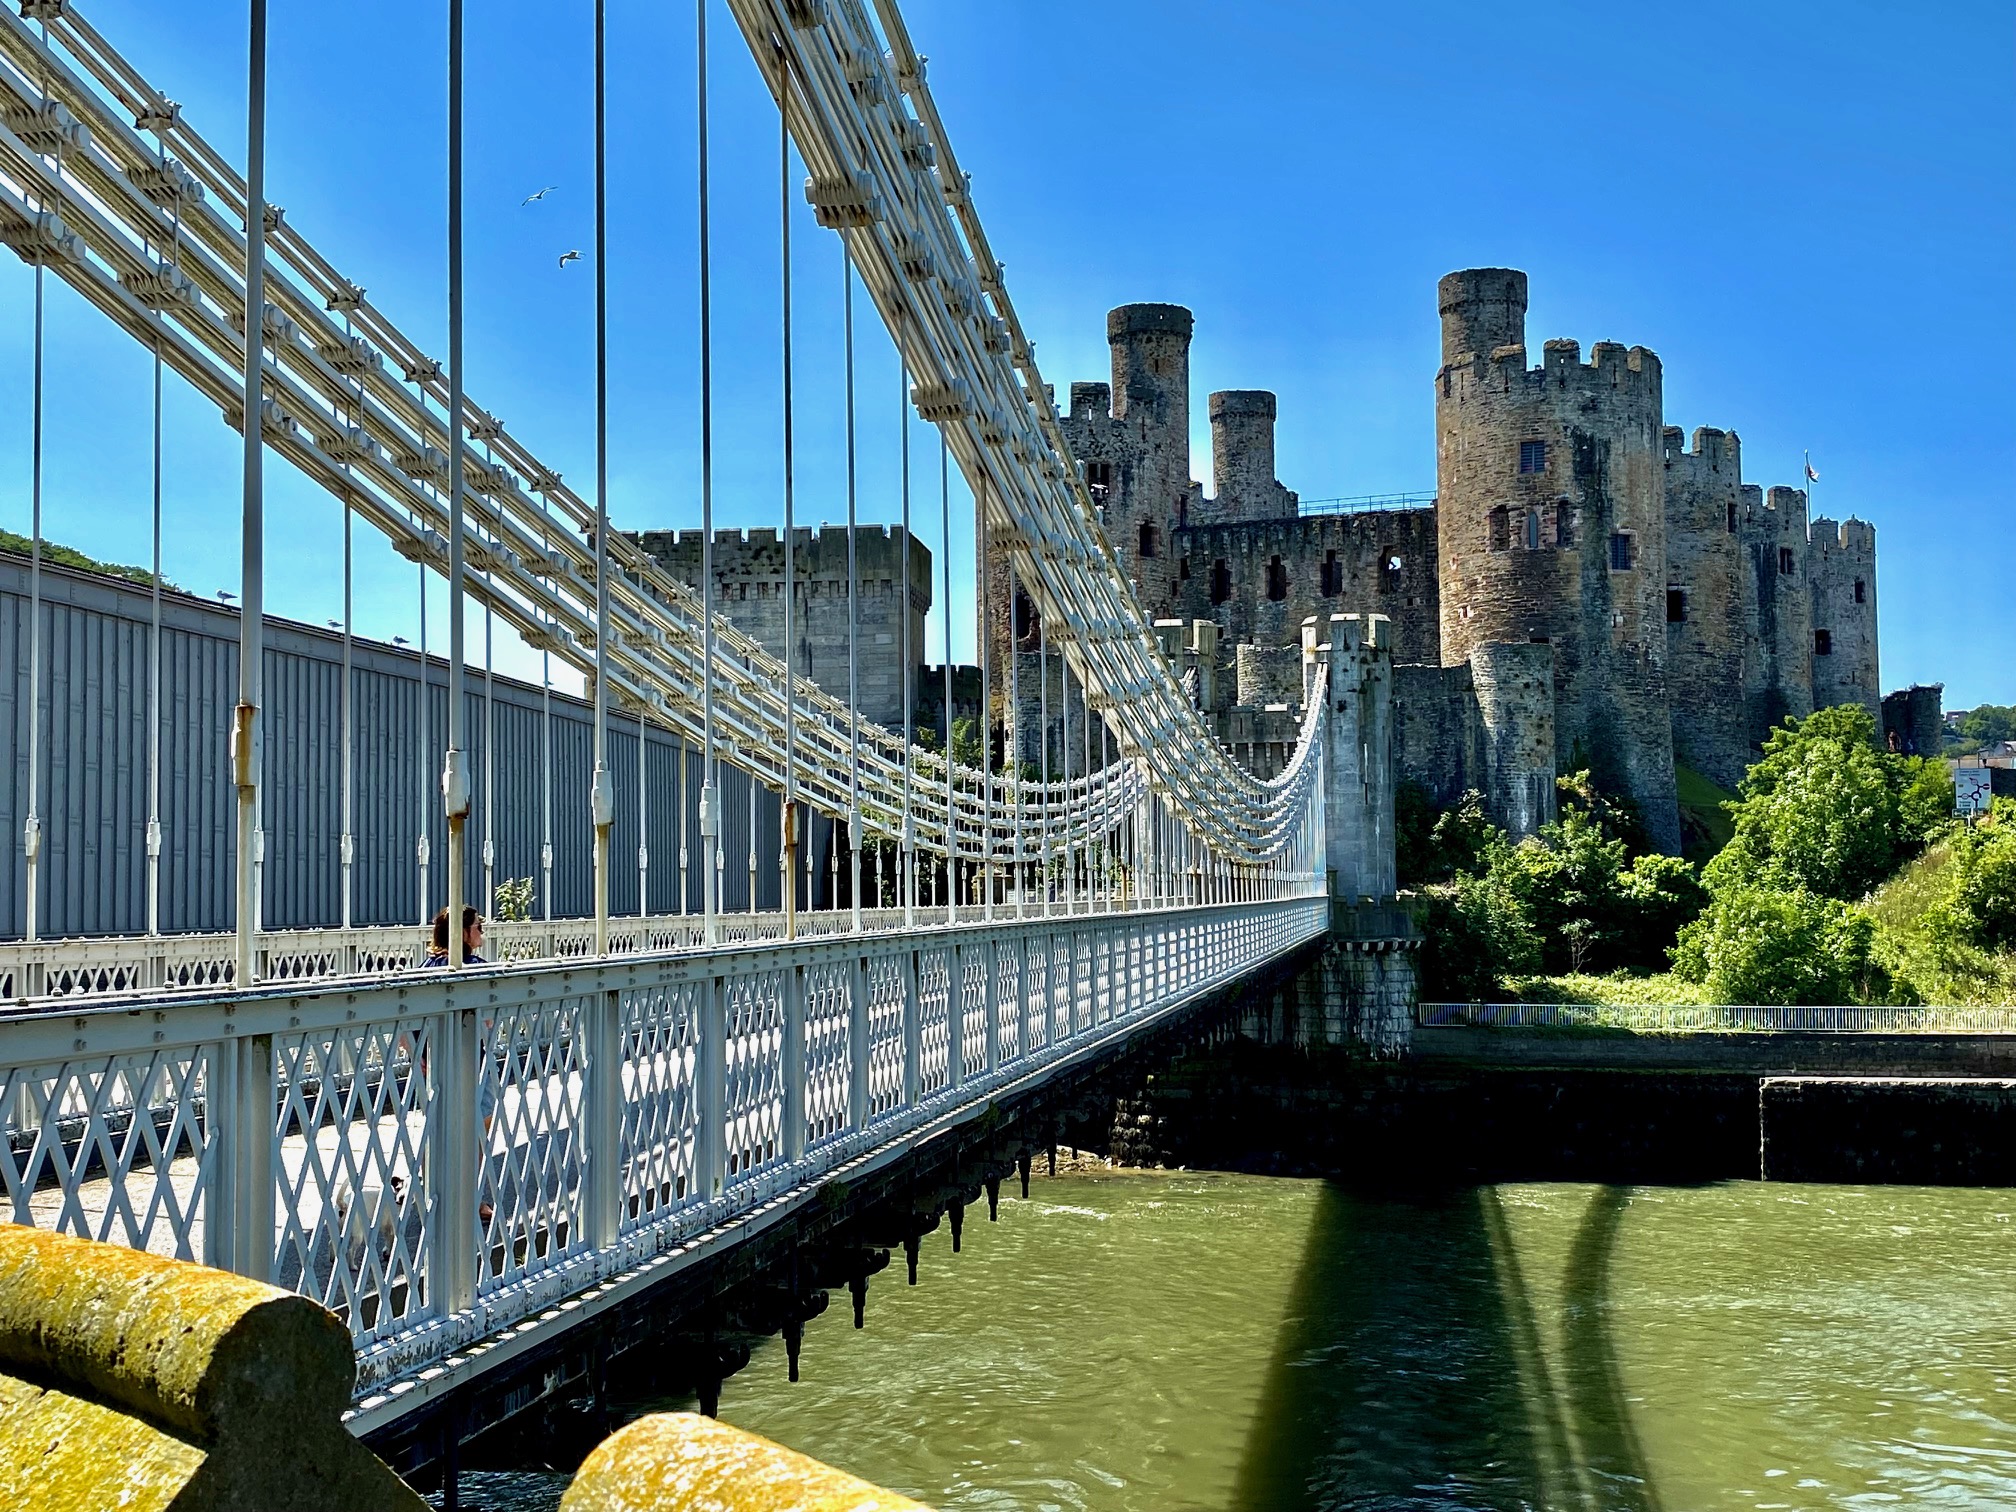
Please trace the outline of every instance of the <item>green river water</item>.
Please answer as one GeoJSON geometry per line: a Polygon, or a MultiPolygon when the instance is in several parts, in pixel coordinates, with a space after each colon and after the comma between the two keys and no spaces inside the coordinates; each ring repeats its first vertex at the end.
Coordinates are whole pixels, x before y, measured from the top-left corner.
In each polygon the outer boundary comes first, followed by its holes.
{"type": "Polygon", "coordinates": [[[802,1383],[790,1385],[774,1340],[723,1388],[722,1417],[943,1509],[1157,1509],[1566,1509],[1624,1512],[1837,1508],[2016,1508],[2016,1191],[1737,1183],[1691,1188],[1506,1185],[1397,1198],[1356,1194],[1321,1182],[1216,1174],[1122,1172],[1038,1179],[1028,1203],[1003,1197],[1001,1223],[968,1222],[965,1253],[953,1257],[944,1230],[927,1238],[920,1287],[902,1285],[901,1259],[872,1286],[867,1330],[853,1331],[844,1293],[806,1332],[802,1383]]]}

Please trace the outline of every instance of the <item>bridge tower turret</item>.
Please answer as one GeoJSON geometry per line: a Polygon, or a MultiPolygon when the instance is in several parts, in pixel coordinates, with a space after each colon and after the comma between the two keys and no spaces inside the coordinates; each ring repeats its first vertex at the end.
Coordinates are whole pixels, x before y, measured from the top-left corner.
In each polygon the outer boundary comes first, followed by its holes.
{"type": "MultiPolygon", "coordinates": [[[[1646,348],[1598,342],[1585,365],[1574,340],[1548,341],[1541,366],[1529,368],[1524,340],[1525,274],[1491,267],[1451,273],[1438,286],[1444,353],[1436,384],[1441,659],[1447,666],[1468,663],[1481,646],[1545,642],[1553,646],[1555,751],[1563,766],[1587,765],[1601,782],[1635,800],[1654,843],[1676,853],[1680,842],[1666,676],[1665,583],[1661,369],[1658,357],[1646,348]]],[[[1524,744],[1494,729],[1486,733],[1504,749],[1524,744]]]]}

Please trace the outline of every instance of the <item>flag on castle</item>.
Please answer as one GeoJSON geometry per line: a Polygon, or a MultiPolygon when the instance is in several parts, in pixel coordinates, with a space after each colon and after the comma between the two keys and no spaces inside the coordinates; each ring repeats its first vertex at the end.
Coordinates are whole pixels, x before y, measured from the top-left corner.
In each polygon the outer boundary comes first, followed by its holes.
{"type": "Polygon", "coordinates": [[[1804,470],[1806,479],[1810,482],[1818,480],[1818,473],[1812,466],[1810,460],[1810,453],[1804,453],[1805,463],[1804,470]]]}

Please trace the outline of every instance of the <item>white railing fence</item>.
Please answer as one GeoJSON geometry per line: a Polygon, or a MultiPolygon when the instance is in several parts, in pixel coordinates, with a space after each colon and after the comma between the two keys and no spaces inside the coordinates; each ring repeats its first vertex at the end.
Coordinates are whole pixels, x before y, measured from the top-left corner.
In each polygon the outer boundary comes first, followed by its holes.
{"type": "Polygon", "coordinates": [[[1325,932],[1328,902],[1313,897],[758,943],[692,955],[666,954],[162,1000],[158,995],[0,1018],[0,1119],[10,1148],[3,1172],[13,1220],[229,1267],[316,1296],[348,1321],[359,1344],[362,1393],[701,1234],[926,1122],[986,1101],[1009,1083],[1246,974],[1325,932]]]}
{"type": "Polygon", "coordinates": [[[1423,1003],[1418,1006],[1416,1023],[1424,1027],[1470,1026],[1512,1028],[1623,1029],[1660,1032],[1753,1031],[1928,1032],[2016,1033],[2016,1005],[1979,1008],[1934,1006],[1784,1005],[1617,1005],[1533,1003],[1423,1003]]]}

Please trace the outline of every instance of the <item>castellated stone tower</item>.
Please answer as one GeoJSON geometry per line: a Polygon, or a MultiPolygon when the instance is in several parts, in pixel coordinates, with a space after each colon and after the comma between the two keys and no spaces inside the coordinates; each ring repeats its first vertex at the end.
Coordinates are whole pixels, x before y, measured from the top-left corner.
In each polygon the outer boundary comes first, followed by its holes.
{"type": "Polygon", "coordinates": [[[1697,427],[1691,451],[1684,446],[1681,428],[1669,426],[1663,431],[1666,538],[1666,642],[1675,758],[1726,789],[1735,789],[1752,757],[1748,717],[1742,696],[1746,668],[1747,561],[1739,530],[1743,512],[1740,439],[1732,432],[1697,427]]]}
{"type": "Polygon", "coordinates": [[[1745,552],[1749,594],[1747,637],[1752,653],[1746,666],[1744,692],[1750,743],[1760,746],[1772,728],[1788,718],[1803,719],[1814,710],[1812,598],[1806,570],[1808,539],[1807,502],[1804,491],[1788,487],[1762,488],[1742,485],[1739,531],[1745,552]]]}
{"type": "Polygon", "coordinates": [[[1681,848],[1666,673],[1666,577],[1661,372],[1658,358],[1646,348],[1598,342],[1585,365],[1575,341],[1547,341],[1542,366],[1528,369],[1524,341],[1527,281],[1516,269],[1476,269],[1449,274],[1438,286],[1444,350],[1436,385],[1441,661],[1466,665],[1482,646],[1545,642],[1553,648],[1556,759],[1569,768],[1584,763],[1605,783],[1632,796],[1655,843],[1669,852],[1681,848]]]}
{"type": "Polygon", "coordinates": [[[1221,523],[1294,517],[1297,509],[1297,497],[1278,482],[1275,475],[1275,447],[1276,395],[1265,390],[1214,391],[1207,400],[1213,447],[1213,498],[1197,513],[1193,523],[1221,523]]]}
{"type": "Polygon", "coordinates": [[[1807,564],[1813,633],[1812,680],[1815,707],[1852,703],[1865,707],[1880,724],[1882,715],[1878,659],[1874,527],[1855,518],[1839,523],[1822,517],[1811,522],[1807,564]]]}

